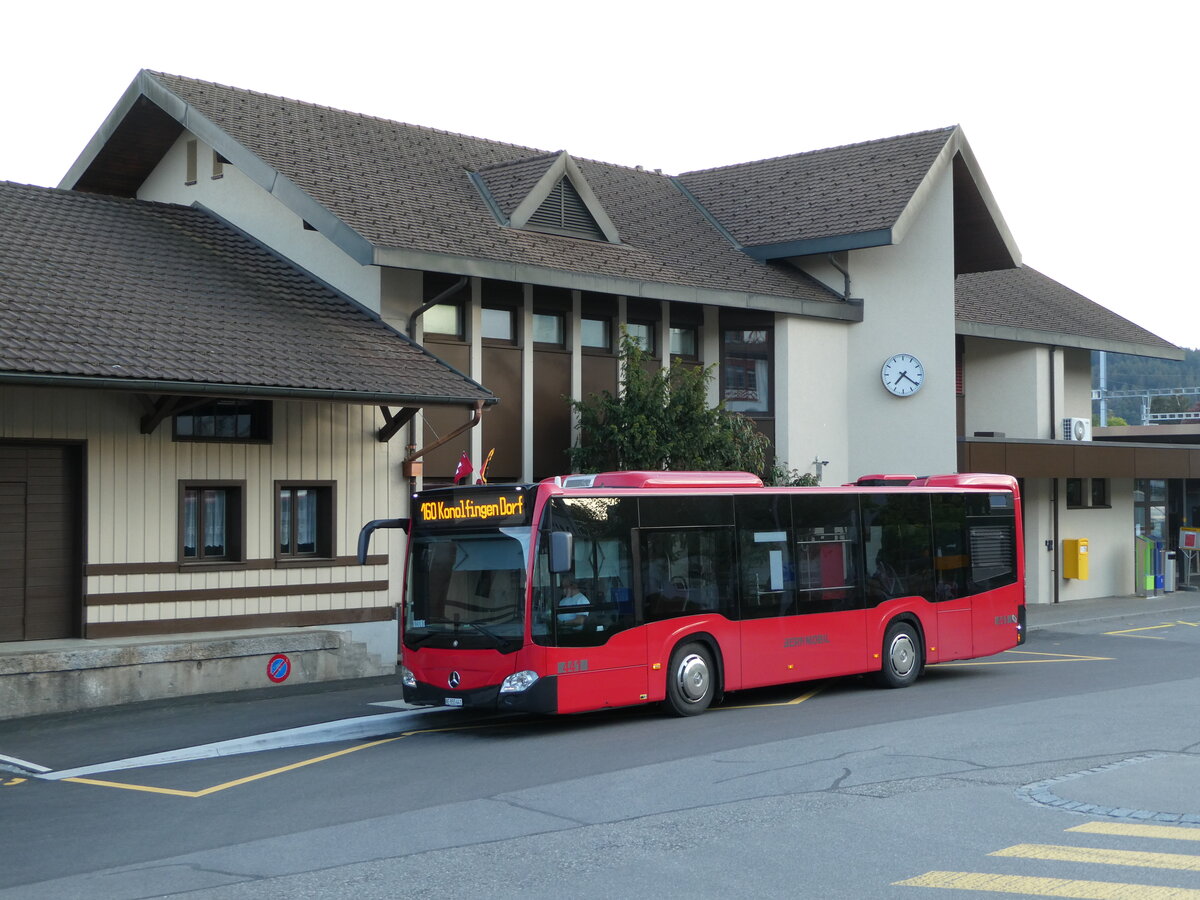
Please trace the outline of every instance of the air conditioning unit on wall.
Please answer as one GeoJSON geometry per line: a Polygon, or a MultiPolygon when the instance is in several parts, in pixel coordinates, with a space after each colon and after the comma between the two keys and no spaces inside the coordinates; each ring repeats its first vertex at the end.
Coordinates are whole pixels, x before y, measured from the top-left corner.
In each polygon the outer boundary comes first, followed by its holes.
{"type": "Polygon", "coordinates": [[[1092,441],[1092,424],[1089,418],[1062,418],[1062,439],[1070,441],[1092,441]]]}

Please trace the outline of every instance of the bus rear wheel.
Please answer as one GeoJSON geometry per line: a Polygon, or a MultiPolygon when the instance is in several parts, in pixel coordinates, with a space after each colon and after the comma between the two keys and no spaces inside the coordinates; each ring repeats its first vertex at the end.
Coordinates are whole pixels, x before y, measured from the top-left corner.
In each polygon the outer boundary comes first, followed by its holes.
{"type": "Polygon", "coordinates": [[[883,644],[882,667],[878,677],[881,684],[892,689],[906,687],[916,681],[922,667],[922,651],[921,642],[914,626],[910,622],[900,621],[891,624],[887,630],[883,644]]]}
{"type": "Polygon", "coordinates": [[[708,709],[712,702],[716,691],[716,670],[710,651],[701,643],[689,643],[676,648],[671,657],[667,679],[667,707],[673,714],[680,716],[698,715],[708,709]]]}

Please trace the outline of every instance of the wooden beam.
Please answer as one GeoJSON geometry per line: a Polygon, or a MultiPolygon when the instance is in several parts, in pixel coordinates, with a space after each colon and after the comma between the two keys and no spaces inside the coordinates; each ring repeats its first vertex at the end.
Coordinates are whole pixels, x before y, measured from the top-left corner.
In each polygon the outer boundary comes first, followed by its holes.
{"type": "Polygon", "coordinates": [[[152,434],[163,420],[173,412],[183,398],[171,395],[164,395],[157,398],[150,409],[140,419],[140,433],[144,435],[152,434]]]}
{"type": "Polygon", "coordinates": [[[385,419],[385,425],[379,429],[377,435],[379,442],[387,442],[405,425],[413,418],[420,409],[419,407],[406,407],[393,414],[390,408],[381,405],[380,409],[385,419]]]}

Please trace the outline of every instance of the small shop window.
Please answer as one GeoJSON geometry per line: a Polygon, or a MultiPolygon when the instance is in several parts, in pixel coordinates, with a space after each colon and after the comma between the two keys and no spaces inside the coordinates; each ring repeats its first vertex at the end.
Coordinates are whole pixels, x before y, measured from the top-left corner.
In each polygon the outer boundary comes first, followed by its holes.
{"type": "Polygon", "coordinates": [[[268,443],[272,436],[272,403],[265,400],[239,400],[223,399],[201,403],[173,416],[173,439],[179,441],[268,443]]]}
{"type": "Polygon", "coordinates": [[[486,308],[482,308],[481,336],[486,339],[515,343],[516,339],[516,317],[515,310],[510,308],[486,308]]]}
{"type": "Polygon", "coordinates": [[[629,322],[626,327],[627,333],[643,351],[651,355],[655,354],[655,327],[653,323],[645,322],[629,322]]]}
{"type": "Polygon", "coordinates": [[[612,346],[611,339],[611,321],[607,318],[582,317],[580,328],[581,345],[585,348],[611,351],[612,346]]]}
{"type": "Polygon", "coordinates": [[[464,334],[463,323],[463,310],[461,304],[436,304],[426,311],[421,317],[424,333],[428,335],[433,334],[450,336],[461,340],[464,334]]]}
{"type": "Polygon", "coordinates": [[[330,558],[334,555],[335,491],[333,482],[300,483],[276,482],[276,554],[278,559],[330,558]]]}
{"type": "Polygon", "coordinates": [[[698,330],[695,326],[685,325],[670,327],[670,352],[673,356],[677,356],[689,359],[698,359],[698,330]]]}
{"type": "Polygon", "coordinates": [[[219,562],[237,562],[244,559],[242,537],[244,532],[243,501],[244,484],[240,482],[180,482],[179,560],[188,563],[219,562]]]}
{"type": "Polygon", "coordinates": [[[535,343],[552,345],[559,347],[563,346],[565,342],[565,335],[564,316],[559,313],[533,313],[533,338],[535,343]]]}
{"type": "Polygon", "coordinates": [[[1066,493],[1067,507],[1071,509],[1110,508],[1110,483],[1108,479],[1096,478],[1089,479],[1077,478],[1067,478],[1066,483],[1066,493]]]}

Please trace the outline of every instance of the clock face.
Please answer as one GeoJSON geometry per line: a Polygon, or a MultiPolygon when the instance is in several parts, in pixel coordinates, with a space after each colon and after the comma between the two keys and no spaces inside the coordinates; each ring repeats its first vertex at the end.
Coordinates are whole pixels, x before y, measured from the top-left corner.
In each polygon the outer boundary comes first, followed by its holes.
{"type": "Polygon", "coordinates": [[[892,394],[903,397],[912,395],[922,387],[925,375],[921,361],[911,354],[900,353],[892,356],[886,360],[882,367],[881,376],[884,387],[892,394]]]}

